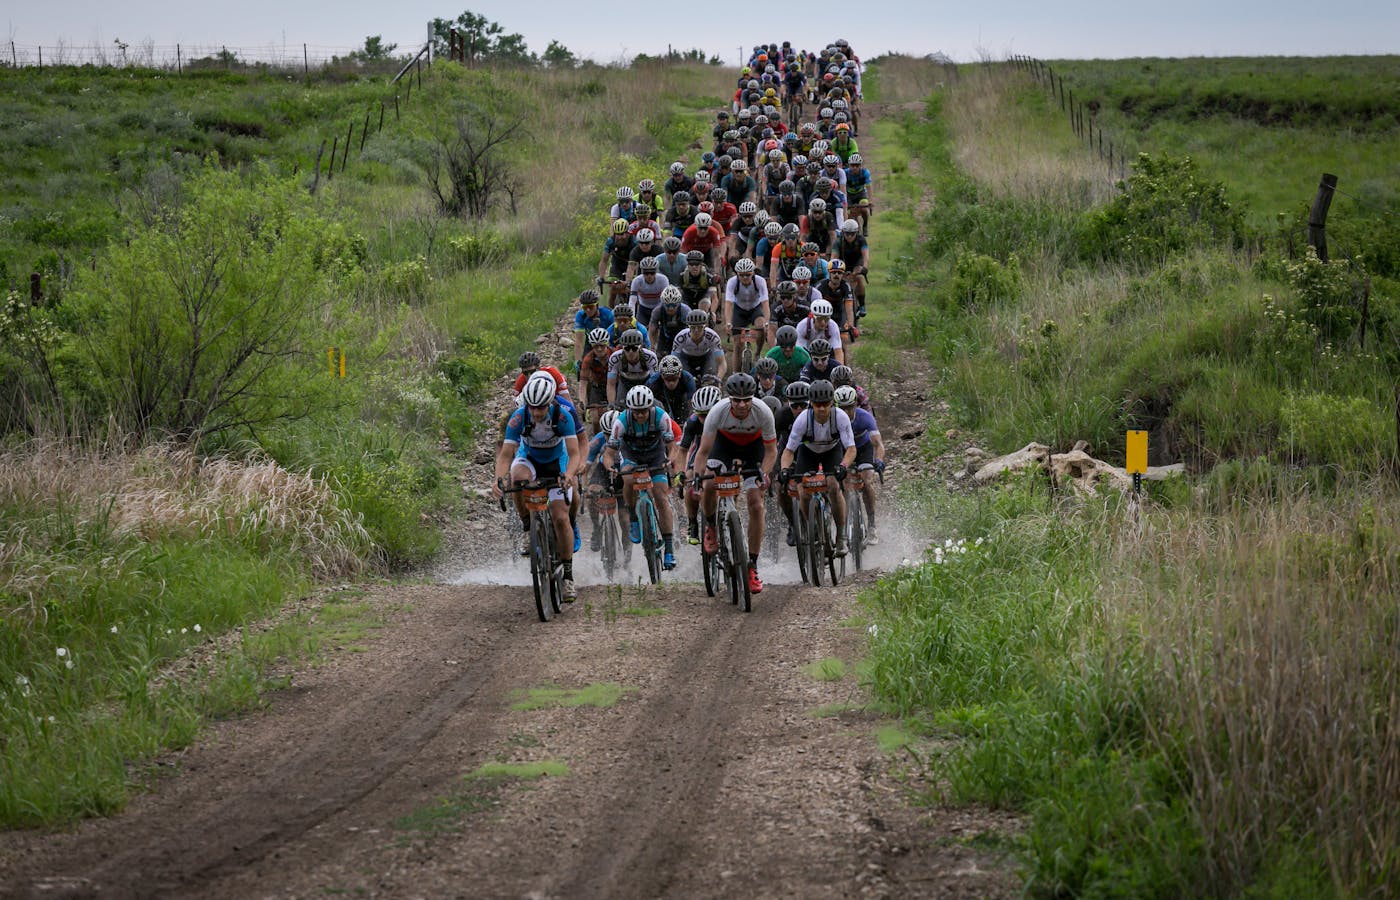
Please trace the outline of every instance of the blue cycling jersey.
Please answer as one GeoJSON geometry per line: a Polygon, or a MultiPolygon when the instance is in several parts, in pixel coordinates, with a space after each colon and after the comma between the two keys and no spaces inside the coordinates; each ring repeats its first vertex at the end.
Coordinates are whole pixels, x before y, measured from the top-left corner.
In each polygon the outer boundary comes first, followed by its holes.
{"type": "Polygon", "coordinates": [[[574,319],[574,330],[587,332],[600,327],[606,329],[610,328],[615,322],[614,310],[600,305],[593,316],[588,316],[583,308],[576,311],[574,319]]]}

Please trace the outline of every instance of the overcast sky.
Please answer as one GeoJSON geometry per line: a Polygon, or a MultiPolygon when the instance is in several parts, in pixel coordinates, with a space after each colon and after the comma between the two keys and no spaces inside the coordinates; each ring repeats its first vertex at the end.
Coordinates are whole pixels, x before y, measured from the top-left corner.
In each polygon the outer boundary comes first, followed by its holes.
{"type": "MultiPolygon", "coordinates": [[[[760,30],[741,25],[743,16],[707,21],[697,10],[723,11],[727,3],[675,3],[673,16],[660,11],[667,6],[619,0],[594,4],[569,0],[479,0],[463,5],[442,0],[401,0],[397,2],[248,0],[224,3],[135,0],[50,0],[10,3],[0,18],[9,28],[4,38],[22,47],[94,44],[108,48],[118,38],[134,47],[143,44],[244,48],[250,56],[269,51],[300,54],[303,42],[327,54],[360,46],[367,35],[379,35],[403,49],[420,46],[431,17],[453,19],[467,8],[524,35],[531,49],[540,53],[555,38],[577,54],[605,62],[638,53],[697,47],[737,65],[740,45],[787,39],[809,49],[843,36],[863,58],[895,50],[919,55],[941,50],[959,61],[1021,53],[1045,58],[1114,58],[1142,56],[1379,54],[1400,52],[1400,2],[1341,0],[1320,4],[1281,0],[1178,0],[1174,3],[1096,2],[1085,0],[934,3],[902,0],[805,1],[802,26],[780,26],[783,15],[759,15],[760,30]]],[[[794,9],[738,3],[732,9],[794,9]]]]}

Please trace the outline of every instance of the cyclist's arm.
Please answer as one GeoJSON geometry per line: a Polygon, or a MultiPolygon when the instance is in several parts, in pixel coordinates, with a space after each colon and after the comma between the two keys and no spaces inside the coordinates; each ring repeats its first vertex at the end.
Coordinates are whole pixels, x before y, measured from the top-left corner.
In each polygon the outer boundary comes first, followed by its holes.
{"type": "Polygon", "coordinates": [[[873,456],[877,461],[883,461],[885,457],[885,449],[882,438],[878,430],[870,431],[873,456]]]}
{"type": "Polygon", "coordinates": [[[563,474],[563,482],[565,486],[573,484],[581,472],[586,461],[585,456],[579,452],[577,435],[567,435],[564,440],[565,449],[569,459],[568,467],[563,474]]]}

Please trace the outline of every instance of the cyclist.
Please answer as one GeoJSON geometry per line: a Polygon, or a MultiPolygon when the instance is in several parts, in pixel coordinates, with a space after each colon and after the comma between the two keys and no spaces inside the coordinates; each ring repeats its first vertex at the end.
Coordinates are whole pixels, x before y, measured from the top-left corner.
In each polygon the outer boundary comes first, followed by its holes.
{"type": "Polygon", "coordinates": [[[645,323],[650,321],[652,316],[661,304],[662,294],[670,284],[665,277],[659,273],[659,265],[654,255],[641,257],[637,265],[639,274],[631,280],[629,298],[637,320],[645,323]]]}
{"type": "MultiPolygon", "coordinates": [[[[624,474],[637,470],[652,470],[653,498],[663,540],[663,568],[670,570],[676,567],[673,538],[673,516],[665,488],[669,485],[668,448],[678,437],[678,430],[668,414],[656,406],[652,392],[644,385],[631,387],[626,396],[626,408],[616,420],[604,456],[604,466],[624,474]]],[[[624,480],[625,505],[630,509],[635,508],[636,492],[630,480],[624,480]]],[[[629,527],[631,543],[641,543],[640,525],[634,517],[629,527]]]]}
{"type": "Polygon", "coordinates": [[[587,412],[587,420],[596,429],[600,428],[601,419],[609,405],[607,388],[608,364],[613,351],[607,329],[599,327],[591,330],[587,336],[588,350],[582,358],[579,375],[579,396],[587,412]]]}
{"type": "Polygon", "coordinates": [[[783,280],[793,280],[793,272],[802,262],[802,256],[800,240],[800,228],[796,221],[790,221],[783,226],[781,242],[771,250],[768,277],[771,287],[775,287],[777,282],[783,280]]]}
{"type": "MultiPolygon", "coordinates": [[[[636,219],[628,225],[629,234],[635,236],[643,230],[650,230],[653,234],[653,238],[656,239],[662,236],[662,230],[660,225],[654,217],[654,211],[649,205],[638,203],[636,207],[636,219]]],[[[650,252],[654,253],[658,252],[657,247],[652,247],[650,252]]]]}
{"type": "MultiPolygon", "coordinates": [[[[852,157],[859,154],[859,148],[852,135],[852,129],[848,123],[841,123],[836,126],[835,135],[831,142],[830,151],[839,157],[843,165],[847,164],[852,157]]],[[[843,183],[848,185],[848,181],[843,183]]]]}
{"type": "Polygon", "coordinates": [[[687,190],[676,192],[672,197],[672,204],[667,208],[662,221],[662,230],[680,238],[688,227],[694,223],[697,211],[693,203],[693,195],[687,190]]]}
{"type": "Polygon", "coordinates": [[[823,338],[814,339],[807,351],[811,354],[811,359],[802,369],[800,375],[801,380],[812,382],[819,380],[830,380],[831,371],[837,364],[832,358],[831,354],[832,348],[829,342],[823,338]]]}
{"type": "MultiPolygon", "coordinates": [[[[642,228],[635,233],[633,247],[629,254],[628,266],[624,277],[630,288],[639,274],[642,260],[649,259],[654,260],[660,251],[656,243],[656,233],[650,228],[642,228]]],[[[659,260],[652,272],[659,272],[659,260]]]]}
{"type": "Polygon", "coordinates": [[[768,282],[769,268],[771,259],[772,249],[780,243],[783,226],[777,221],[771,219],[764,224],[762,235],[754,246],[752,258],[755,263],[759,278],[768,282]]]}
{"type": "MultiPolygon", "coordinates": [[[[727,474],[734,460],[739,460],[741,469],[756,469],[759,474],[745,477],[743,484],[748,512],[748,582],[751,593],[761,592],[763,586],[757,567],[764,529],[764,508],[763,495],[776,455],[776,435],[772,413],[765,404],[753,402],[757,383],[747,373],[734,373],[725,382],[726,397],[715,404],[706,417],[700,444],[695,459],[704,459],[707,469],[727,474]]],[[[717,549],[715,541],[717,500],[712,479],[704,482],[702,501],[704,514],[709,521],[705,553],[714,553],[717,549]]],[[[693,464],[687,474],[693,475],[693,464]]]]}
{"type": "Polygon", "coordinates": [[[683,192],[689,192],[693,184],[693,180],[686,175],[685,165],[678,161],[669,165],[669,176],[663,185],[665,194],[670,198],[673,206],[676,200],[676,195],[683,192]]]}
{"type": "Polygon", "coordinates": [[[844,335],[849,335],[852,341],[859,337],[859,331],[857,326],[854,293],[849,283],[845,279],[845,264],[840,258],[829,261],[827,278],[819,284],[816,290],[821,299],[826,300],[833,308],[833,320],[844,335]]]}
{"type": "Polygon", "coordinates": [[[868,168],[864,167],[863,158],[859,153],[852,153],[846,164],[846,193],[848,205],[848,217],[860,221],[862,225],[862,232],[868,234],[868,224],[873,202],[873,178],[868,168]]]}
{"type": "Polygon", "coordinates": [[[771,218],[784,226],[790,225],[801,230],[799,225],[806,201],[798,190],[798,186],[791,178],[777,183],[776,194],[764,198],[771,218]]]}
{"type": "Polygon", "coordinates": [[[738,202],[751,201],[756,200],[758,184],[748,173],[748,165],[742,158],[731,163],[729,174],[722,179],[719,186],[725,189],[728,196],[738,202]]]}
{"type": "Polygon", "coordinates": [[[843,223],[840,229],[840,236],[833,251],[833,259],[839,259],[845,264],[846,276],[851,282],[857,305],[856,318],[864,317],[865,310],[869,256],[868,240],[861,232],[861,225],[854,219],[849,219],[843,223]]]}
{"type": "Polygon", "coordinates": [[[497,454],[493,495],[498,498],[503,497],[507,476],[517,489],[513,496],[523,535],[523,548],[528,554],[529,515],[520,486],[536,479],[560,476],[560,484],[550,489],[548,495],[550,516],[554,526],[557,547],[562,567],[562,593],[564,602],[573,602],[578,596],[573,582],[572,559],[575,542],[568,539],[571,528],[569,505],[572,500],[572,485],[582,467],[584,456],[580,453],[577,436],[580,426],[572,413],[557,401],[554,381],[548,378],[536,378],[528,381],[522,395],[524,405],[508,418],[504,439],[497,454]]]}
{"type": "Polygon", "coordinates": [[[728,367],[719,334],[708,326],[709,316],[705,311],[696,309],[690,312],[686,318],[687,329],[674,340],[671,351],[679,360],[686,371],[697,379],[709,375],[722,379],[728,367]]]}
{"type": "Polygon", "coordinates": [[[815,253],[815,245],[807,244],[804,248],[803,262],[793,270],[792,277],[799,300],[805,300],[809,305],[820,297],[813,285],[814,273],[818,281],[826,279],[826,262],[815,253]]]}
{"type": "Polygon", "coordinates": [[[819,355],[813,345],[817,339],[824,339],[835,357],[837,363],[845,363],[844,351],[841,343],[840,328],[832,320],[833,308],[831,303],[823,299],[817,299],[811,303],[811,317],[796,327],[798,344],[807,347],[815,359],[819,355]]]}
{"type": "Polygon", "coordinates": [[[621,346],[621,337],[627,330],[637,330],[642,336],[642,346],[648,348],[652,347],[648,331],[644,325],[636,321],[634,312],[631,306],[625,303],[618,306],[613,310],[615,318],[614,324],[608,328],[610,342],[614,350],[621,346]]]}
{"type": "Polygon", "coordinates": [[[853,371],[849,366],[839,365],[832,367],[830,378],[834,387],[838,389],[844,386],[850,386],[855,390],[857,398],[857,405],[867,411],[871,410],[868,393],[865,389],[854,382],[853,371]]]}
{"type": "MultiPolygon", "coordinates": [[[[738,207],[728,199],[728,192],[723,188],[716,187],[711,193],[711,200],[714,205],[711,215],[716,225],[727,235],[737,222],[739,218],[738,207]]],[[[729,243],[726,239],[726,248],[729,243]]]]}
{"type": "MultiPolygon", "coordinates": [[[[693,463],[708,412],[722,397],[721,389],[711,384],[698,388],[692,398],[693,413],[686,419],[681,438],[673,452],[673,468],[677,471],[693,472],[693,463]]],[[[687,540],[691,545],[699,544],[698,522],[699,492],[690,481],[686,481],[685,506],[687,518],[687,540]]]]}
{"type": "Polygon", "coordinates": [[[678,356],[668,354],[660,359],[657,372],[648,378],[646,385],[651,391],[657,405],[667,413],[677,423],[684,422],[690,414],[691,398],[697,388],[697,381],[691,374],[685,371],[678,356]]]}
{"type": "Polygon", "coordinates": [[[778,328],[787,325],[794,327],[810,315],[810,307],[798,300],[796,284],[791,281],[780,281],[777,286],[778,303],[774,306],[768,326],[770,344],[776,342],[778,328]]]}
{"type": "Polygon", "coordinates": [[[837,229],[834,216],[827,208],[826,201],[819,197],[814,197],[809,206],[809,213],[799,222],[804,241],[815,244],[819,255],[824,256],[829,253],[834,242],[837,229]]]}
{"type": "MultiPolygon", "coordinates": [[[[606,278],[619,282],[624,281],[627,273],[633,241],[627,230],[628,222],[622,218],[613,221],[610,236],[605,242],[598,265],[596,283],[601,288],[606,278]]],[[[618,294],[614,293],[610,295],[609,306],[615,306],[618,294]]],[[[625,298],[625,288],[621,294],[625,298]]]]}
{"type": "Polygon", "coordinates": [[[682,302],[683,292],[677,285],[669,285],[662,293],[662,302],[653,313],[648,324],[648,331],[658,352],[665,353],[671,348],[678,336],[687,329],[687,318],[691,308],[682,302]]]}
{"type": "Polygon", "coordinates": [[[746,201],[738,206],[736,219],[726,231],[728,235],[728,245],[726,249],[726,257],[731,260],[746,257],[752,258],[752,250],[762,232],[756,220],[758,209],[754,201],[746,201]]]}
{"type": "MultiPolygon", "coordinates": [[[[836,405],[850,417],[856,448],[856,455],[852,466],[855,470],[882,472],[884,468],[885,448],[875,419],[870,411],[859,406],[856,388],[851,385],[835,386],[834,394],[836,405]]],[[[864,543],[871,546],[879,542],[876,524],[877,479],[871,475],[863,479],[862,495],[865,506],[868,525],[865,530],[864,543]]]]}
{"type": "MultiPolygon", "coordinates": [[[[797,416],[807,408],[810,386],[808,382],[797,380],[789,383],[785,392],[786,401],[775,415],[775,426],[779,448],[785,446],[797,416]]],[[[787,524],[786,542],[788,546],[796,546],[795,524],[792,516],[793,510],[784,492],[779,493],[780,501],[779,505],[787,524]]],[[[775,468],[771,476],[776,479],[779,471],[775,468]]]]}
{"type": "Polygon", "coordinates": [[[609,217],[614,220],[621,218],[629,222],[633,221],[636,217],[634,194],[632,188],[624,186],[617,189],[615,196],[617,202],[612,205],[609,211],[609,217]]]}
{"type": "MultiPolygon", "coordinates": [[[[849,415],[834,406],[834,388],[828,380],[817,380],[809,386],[809,408],[798,415],[794,422],[781,458],[780,482],[785,486],[790,479],[815,472],[820,468],[829,476],[826,486],[836,527],[836,542],[833,555],[844,556],[847,551],[845,535],[846,511],[844,497],[839,485],[856,456],[856,448],[849,415]]],[[[806,492],[799,481],[799,498],[805,502],[806,492]]]]}
{"type": "Polygon", "coordinates": [[[643,385],[651,375],[658,371],[659,364],[657,356],[653,351],[642,346],[642,334],[635,329],[630,329],[622,334],[619,348],[612,353],[609,359],[608,384],[608,405],[619,409],[630,388],[643,385]]]}
{"type": "Polygon", "coordinates": [[[681,252],[681,241],[672,235],[667,235],[661,243],[661,252],[656,257],[659,273],[665,277],[671,285],[675,285],[679,280],[685,269],[686,263],[685,254],[681,252]]]}
{"type": "Polygon", "coordinates": [[[611,309],[600,307],[600,296],[598,290],[586,289],[579,294],[580,309],[576,313],[574,319],[574,336],[575,374],[579,375],[581,361],[591,345],[588,335],[596,329],[606,329],[615,322],[614,313],[611,309]]]}
{"type": "Polygon", "coordinates": [[[707,268],[716,271],[722,270],[724,262],[722,252],[727,240],[724,230],[714,222],[711,213],[699,212],[695,217],[693,224],[686,229],[681,240],[683,250],[687,252],[698,250],[706,254],[707,268]]]}
{"type": "Polygon", "coordinates": [[[769,350],[765,355],[778,363],[780,376],[790,383],[801,379],[801,374],[813,359],[807,349],[799,346],[795,326],[783,325],[776,330],[775,337],[776,346],[769,350]]]}
{"type": "Polygon", "coordinates": [[[785,396],[785,390],[788,383],[779,375],[777,361],[770,357],[764,356],[758,358],[755,363],[753,374],[757,383],[757,389],[756,396],[760,399],[772,396],[777,398],[781,401],[785,396]]]}
{"type": "MultiPolygon", "coordinates": [[[[821,177],[829,179],[832,183],[833,189],[845,193],[847,174],[843,166],[843,159],[828,147],[828,152],[823,156],[821,177]]],[[[837,126],[838,134],[842,126],[837,126]]]]}
{"type": "MultiPolygon", "coordinates": [[[[603,464],[603,454],[618,416],[618,411],[609,409],[599,418],[597,431],[589,441],[585,466],[589,516],[591,525],[590,550],[597,553],[601,548],[602,542],[597,501],[600,496],[610,494],[621,500],[621,489],[612,473],[603,464]]],[[[623,503],[619,502],[618,511],[621,523],[629,522],[630,512],[623,503]]]]}
{"type": "Polygon", "coordinates": [[[682,301],[692,309],[699,309],[711,314],[718,313],[718,281],[714,274],[705,267],[705,252],[695,249],[685,254],[686,268],[677,285],[682,292],[682,301]]]}
{"type": "Polygon", "coordinates": [[[832,211],[838,228],[844,221],[846,203],[845,194],[837,190],[833,181],[823,175],[818,177],[815,184],[815,194],[808,200],[820,198],[825,201],[828,210],[832,211]]]}
{"type": "Polygon", "coordinates": [[[538,372],[549,375],[555,383],[557,392],[561,399],[569,400],[570,396],[567,382],[561,372],[555,366],[542,366],[539,355],[534,351],[526,351],[518,358],[518,364],[520,371],[513,384],[511,396],[513,400],[519,397],[531,376],[538,372]]]}
{"type": "Polygon", "coordinates": [[[738,373],[742,341],[736,338],[735,332],[744,329],[756,329],[758,333],[755,341],[754,356],[761,354],[763,343],[763,331],[770,315],[768,284],[756,277],[756,268],[752,260],[742,259],[735,263],[735,273],[726,284],[725,297],[728,311],[726,330],[730,336],[733,356],[731,368],[738,373]]]}

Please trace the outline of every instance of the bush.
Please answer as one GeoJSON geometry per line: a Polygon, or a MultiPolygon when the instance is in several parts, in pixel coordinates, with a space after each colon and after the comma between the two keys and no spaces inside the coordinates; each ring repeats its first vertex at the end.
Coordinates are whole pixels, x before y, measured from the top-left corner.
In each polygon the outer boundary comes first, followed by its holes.
{"type": "Polygon", "coordinates": [[[1364,274],[1357,265],[1344,261],[1322,262],[1313,247],[1309,246],[1300,260],[1286,262],[1284,267],[1289,281],[1297,293],[1301,305],[1302,319],[1315,327],[1320,336],[1325,339],[1340,340],[1352,334],[1360,324],[1360,310],[1356,302],[1357,284],[1364,274]]]}
{"type": "Polygon", "coordinates": [[[1236,246],[1244,245],[1246,234],[1243,213],[1229,203],[1223,183],[1202,181],[1191,157],[1173,158],[1165,154],[1155,157],[1142,152],[1134,164],[1123,193],[1111,203],[1087,215],[1081,227],[1081,254],[1087,259],[1119,260],[1150,264],[1187,249],[1224,242],[1236,246]]]}
{"type": "Polygon", "coordinates": [[[1283,429],[1283,438],[1291,452],[1315,463],[1329,463],[1358,468],[1375,468],[1384,449],[1391,444],[1389,414],[1367,399],[1359,397],[1341,397],[1323,393],[1292,393],[1286,396],[1280,412],[1283,429]]]}
{"type": "Polygon", "coordinates": [[[954,264],[953,278],[948,284],[943,299],[945,308],[966,310],[1019,299],[1023,291],[1024,284],[1018,258],[1012,253],[1005,264],[992,257],[960,249],[954,264]]]}

